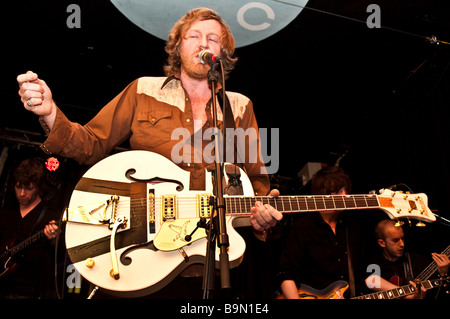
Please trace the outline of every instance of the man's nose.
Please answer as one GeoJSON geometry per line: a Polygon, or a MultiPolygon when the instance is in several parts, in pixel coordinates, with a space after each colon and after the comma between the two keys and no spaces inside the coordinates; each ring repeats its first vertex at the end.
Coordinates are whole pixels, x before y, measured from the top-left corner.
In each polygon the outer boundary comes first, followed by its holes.
{"type": "Polygon", "coordinates": [[[199,41],[200,41],[199,45],[201,49],[208,49],[208,40],[206,36],[202,36],[199,41]]]}

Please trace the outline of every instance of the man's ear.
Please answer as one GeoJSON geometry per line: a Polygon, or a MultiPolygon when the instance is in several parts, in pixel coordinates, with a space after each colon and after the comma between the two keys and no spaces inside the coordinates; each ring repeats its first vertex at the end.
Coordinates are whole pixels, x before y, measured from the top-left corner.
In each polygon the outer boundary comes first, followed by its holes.
{"type": "Polygon", "coordinates": [[[386,245],[384,240],[382,239],[377,239],[377,241],[378,245],[384,248],[386,245]]]}

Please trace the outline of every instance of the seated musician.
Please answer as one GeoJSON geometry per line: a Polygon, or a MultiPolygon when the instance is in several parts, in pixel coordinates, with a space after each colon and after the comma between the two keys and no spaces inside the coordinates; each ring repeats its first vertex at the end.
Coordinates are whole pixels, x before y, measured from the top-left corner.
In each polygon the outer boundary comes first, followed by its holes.
{"type": "Polygon", "coordinates": [[[24,159],[15,169],[13,173],[13,183],[16,199],[6,203],[5,207],[0,213],[2,221],[0,225],[0,243],[6,244],[9,251],[15,251],[10,260],[2,260],[2,266],[7,268],[0,268],[0,298],[11,299],[29,299],[54,297],[52,284],[54,259],[54,246],[52,242],[56,237],[58,228],[54,221],[60,218],[60,212],[52,208],[44,199],[44,177],[45,171],[43,163],[38,158],[24,159]],[[29,239],[35,235],[35,240],[30,240],[30,244],[26,245],[16,252],[15,248],[23,246],[19,245],[29,239]],[[43,236],[36,236],[43,231],[43,236]]]}
{"type": "MultiPolygon", "coordinates": [[[[307,213],[296,221],[289,234],[286,245],[280,259],[280,275],[282,292],[285,298],[298,299],[306,296],[309,292],[299,292],[305,284],[324,295],[330,293],[324,289],[334,283],[340,281],[350,282],[352,276],[352,282],[361,282],[358,275],[360,272],[359,268],[364,249],[365,238],[357,222],[350,218],[352,212],[342,212],[333,210],[307,213]],[[351,258],[351,269],[349,265],[349,254],[351,258]]],[[[329,194],[344,195],[350,193],[352,184],[348,174],[339,167],[331,166],[322,169],[315,174],[311,181],[312,195],[325,195],[329,194]]],[[[356,288],[352,287],[345,292],[345,297],[354,295],[359,287],[357,284],[356,288]]],[[[320,298],[325,296],[311,296],[308,298],[320,298]]],[[[333,298],[339,298],[339,290],[333,298]]]]}
{"type": "MultiPolygon", "coordinates": [[[[406,251],[405,244],[404,232],[401,226],[396,225],[396,221],[387,219],[379,222],[376,227],[375,232],[378,246],[380,247],[380,253],[370,259],[370,264],[379,266],[381,277],[375,273],[366,279],[367,285],[375,291],[387,291],[401,286],[410,284],[416,288],[417,286],[414,280],[429,263],[425,257],[420,254],[406,251]]],[[[440,276],[447,276],[449,271],[450,263],[449,257],[444,254],[432,253],[432,260],[436,263],[438,272],[440,276]]],[[[414,293],[404,297],[407,299],[423,299],[426,295],[426,290],[422,285],[420,289],[416,289],[414,293]]]]}

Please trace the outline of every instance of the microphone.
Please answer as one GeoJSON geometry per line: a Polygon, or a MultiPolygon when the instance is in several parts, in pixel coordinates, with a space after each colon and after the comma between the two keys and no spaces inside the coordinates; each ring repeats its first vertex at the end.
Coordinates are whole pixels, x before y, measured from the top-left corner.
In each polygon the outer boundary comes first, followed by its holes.
{"type": "Polygon", "coordinates": [[[198,57],[201,63],[205,65],[207,64],[211,65],[214,63],[220,63],[221,59],[220,57],[215,55],[210,51],[206,49],[204,50],[202,50],[198,55],[198,57]]]}

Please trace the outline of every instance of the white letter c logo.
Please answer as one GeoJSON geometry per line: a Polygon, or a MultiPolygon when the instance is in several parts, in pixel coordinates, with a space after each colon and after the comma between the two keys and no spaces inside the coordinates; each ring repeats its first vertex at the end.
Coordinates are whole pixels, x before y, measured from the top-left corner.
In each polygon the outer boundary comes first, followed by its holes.
{"type": "Polygon", "coordinates": [[[244,15],[249,9],[254,8],[258,8],[262,10],[266,13],[268,19],[273,20],[275,19],[275,14],[271,7],[265,4],[258,2],[250,2],[240,8],[237,14],[237,20],[240,25],[246,29],[250,30],[251,31],[260,31],[268,28],[271,24],[267,22],[262,23],[258,25],[253,25],[246,22],[244,18],[244,15]]]}

